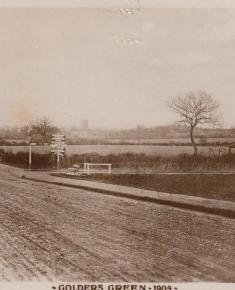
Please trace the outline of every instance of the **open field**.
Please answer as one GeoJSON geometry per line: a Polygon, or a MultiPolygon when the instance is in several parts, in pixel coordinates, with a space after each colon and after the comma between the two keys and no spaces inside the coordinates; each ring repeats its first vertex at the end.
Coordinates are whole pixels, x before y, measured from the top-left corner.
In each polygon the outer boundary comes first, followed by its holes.
{"type": "Polygon", "coordinates": [[[0,215],[1,219],[0,228],[0,281],[32,280],[41,281],[45,280],[76,281],[96,281],[151,282],[164,281],[173,282],[202,281],[235,282],[235,220],[159,205],[104,195],[86,190],[75,189],[35,182],[17,178],[16,170],[1,164],[0,169],[0,215]]]}
{"type": "MultiPolygon", "coordinates": [[[[179,146],[171,145],[167,146],[163,145],[66,145],[66,153],[68,157],[75,154],[80,154],[80,155],[84,154],[95,153],[103,156],[111,154],[119,154],[128,153],[139,154],[143,153],[147,155],[156,156],[175,156],[181,154],[192,154],[193,150],[192,146],[179,146]]],[[[6,152],[10,152],[14,153],[21,152],[29,152],[29,146],[0,146],[0,149],[2,149],[6,152]]],[[[37,145],[39,146],[33,146],[32,152],[37,153],[43,154],[50,153],[50,146],[43,146],[37,145]]],[[[209,151],[210,146],[198,146],[198,154],[212,155],[209,151]]],[[[215,145],[214,149],[214,153],[218,154],[219,147],[215,145]]]]}
{"type": "MultiPolygon", "coordinates": [[[[164,143],[162,144],[169,143],[188,143],[190,144],[191,143],[190,138],[145,138],[147,139],[141,138],[137,139],[131,138],[110,138],[112,139],[108,139],[108,141],[114,144],[121,143],[140,144],[154,144],[164,143]]],[[[223,143],[235,143],[235,137],[208,137],[204,136],[204,142],[209,143],[218,143],[216,142],[223,143]]],[[[199,143],[201,139],[202,138],[199,138],[195,137],[195,141],[199,143]]]]}
{"type": "MultiPolygon", "coordinates": [[[[100,174],[92,174],[89,176],[84,178],[97,181],[121,185],[147,189],[156,191],[180,194],[190,195],[221,200],[234,201],[235,203],[235,174],[213,174],[204,175],[200,174],[192,174],[194,175],[186,174],[173,174],[171,175],[159,174],[100,174]]],[[[68,178],[82,178],[80,177],[70,177],[68,178]]],[[[66,174],[61,176],[66,177],[66,174]]]]}

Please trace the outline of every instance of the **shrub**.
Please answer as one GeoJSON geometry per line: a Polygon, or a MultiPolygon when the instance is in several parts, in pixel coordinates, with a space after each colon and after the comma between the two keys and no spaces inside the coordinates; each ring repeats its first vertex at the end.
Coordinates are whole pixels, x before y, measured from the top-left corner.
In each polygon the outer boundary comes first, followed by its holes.
{"type": "MultiPolygon", "coordinates": [[[[14,165],[24,168],[27,168],[29,163],[29,154],[26,152],[19,152],[15,153],[9,152],[5,152],[1,153],[1,160],[2,162],[7,164],[14,165]]],[[[32,153],[32,168],[45,168],[52,167],[53,165],[53,160],[51,154],[42,154],[32,153]]]]}

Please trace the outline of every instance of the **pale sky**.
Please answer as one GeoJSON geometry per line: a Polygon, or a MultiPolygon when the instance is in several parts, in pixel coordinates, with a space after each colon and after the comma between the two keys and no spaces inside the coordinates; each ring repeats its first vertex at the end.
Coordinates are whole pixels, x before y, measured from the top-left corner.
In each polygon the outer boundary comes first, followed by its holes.
{"type": "Polygon", "coordinates": [[[203,90],[212,95],[219,102],[224,127],[235,126],[234,107],[235,109],[235,8],[142,8],[133,15],[116,8],[2,8],[0,14],[0,125],[23,125],[33,119],[46,115],[58,126],[79,126],[81,119],[89,119],[90,127],[101,128],[129,128],[141,124],[147,126],[157,126],[173,123],[178,118],[167,108],[166,101],[171,96],[194,90],[203,90]]]}

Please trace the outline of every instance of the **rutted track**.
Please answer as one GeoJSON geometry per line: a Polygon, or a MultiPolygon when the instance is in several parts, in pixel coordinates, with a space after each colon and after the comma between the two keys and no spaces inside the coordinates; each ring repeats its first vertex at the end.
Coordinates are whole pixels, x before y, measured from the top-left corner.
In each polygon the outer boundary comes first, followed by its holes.
{"type": "Polygon", "coordinates": [[[235,220],[172,208],[164,206],[92,193],[88,191],[34,182],[18,178],[16,174],[4,166],[0,166],[0,280],[46,280],[115,281],[205,281],[235,282],[235,220]]]}

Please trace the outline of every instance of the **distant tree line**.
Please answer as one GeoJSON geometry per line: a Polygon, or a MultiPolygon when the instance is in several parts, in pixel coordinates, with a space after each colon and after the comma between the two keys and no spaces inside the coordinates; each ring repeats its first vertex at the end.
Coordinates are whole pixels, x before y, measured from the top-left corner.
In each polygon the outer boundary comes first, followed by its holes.
{"type": "Polygon", "coordinates": [[[0,131],[0,145],[27,145],[31,142],[36,142],[34,143],[41,144],[50,143],[51,138],[52,134],[58,133],[59,129],[55,126],[54,126],[52,122],[48,117],[44,116],[44,117],[31,121],[28,125],[20,127],[5,128],[1,128],[0,131]]]}

